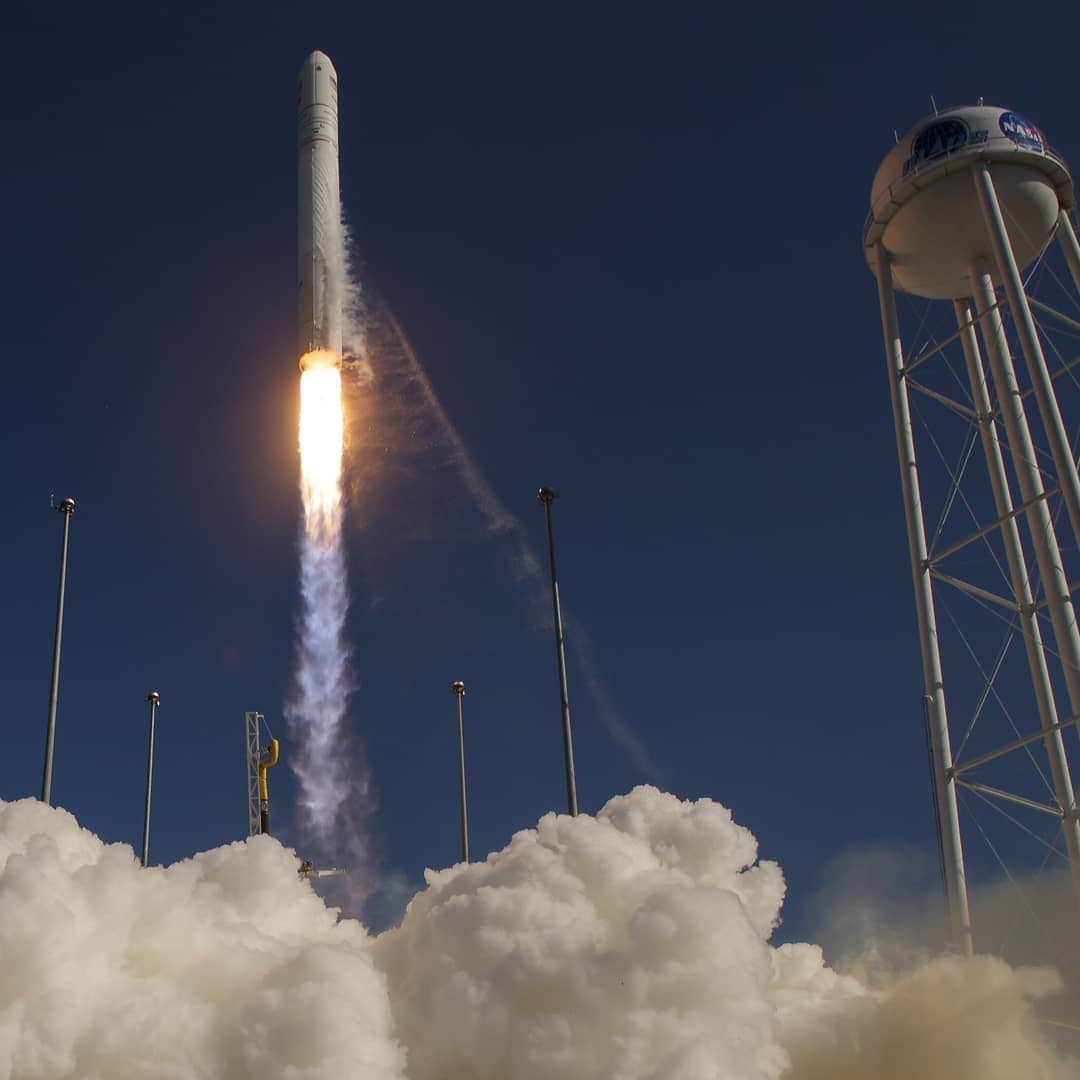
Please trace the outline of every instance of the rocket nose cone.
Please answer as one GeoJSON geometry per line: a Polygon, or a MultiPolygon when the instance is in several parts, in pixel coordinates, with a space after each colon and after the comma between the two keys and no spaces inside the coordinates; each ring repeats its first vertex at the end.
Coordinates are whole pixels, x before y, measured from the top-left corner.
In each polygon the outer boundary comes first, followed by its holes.
{"type": "Polygon", "coordinates": [[[323,68],[336,77],[336,71],[333,64],[328,55],[319,50],[314,50],[307,58],[304,64],[304,68],[311,68],[316,69],[323,68]]]}

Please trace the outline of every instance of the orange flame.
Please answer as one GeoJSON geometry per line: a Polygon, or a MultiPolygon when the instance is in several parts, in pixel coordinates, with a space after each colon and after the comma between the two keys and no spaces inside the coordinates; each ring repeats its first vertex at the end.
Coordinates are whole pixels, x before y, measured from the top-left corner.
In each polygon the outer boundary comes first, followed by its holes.
{"type": "Polygon", "coordinates": [[[307,537],[323,547],[335,542],[340,531],[342,510],[342,488],[343,414],[340,369],[334,365],[310,365],[302,371],[300,382],[301,399],[299,433],[299,444],[301,463],[301,484],[307,537]]]}

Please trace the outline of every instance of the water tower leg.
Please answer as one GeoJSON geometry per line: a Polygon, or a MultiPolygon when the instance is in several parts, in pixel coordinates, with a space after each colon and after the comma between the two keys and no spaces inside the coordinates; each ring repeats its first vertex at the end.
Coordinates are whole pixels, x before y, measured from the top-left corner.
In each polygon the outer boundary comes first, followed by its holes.
{"type": "Polygon", "coordinates": [[[983,160],[973,167],[976,191],[991,241],[998,275],[1002,282],[1016,326],[1019,339],[1058,476],[1058,483],[1077,544],[1080,544],[1080,480],[1034,321],[1009,239],[989,168],[983,160]]]}
{"type": "Polygon", "coordinates": [[[1060,210],[1059,215],[1059,227],[1058,232],[1059,242],[1064,252],[1076,290],[1080,295],[1080,245],[1070,217],[1066,210],[1060,210]]]}
{"type": "Polygon", "coordinates": [[[952,760],[935,613],[908,396],[889,257],[880,243],[876,248],[878,285],[885,350],[887,359],[902,490],[911,559],[922,660],[933,773],[938,814],[939,833],[953,947],[967,956],[974,951],[955,786],[950,775],[952,760]]]}
{"type": "Polygon", "coordinates": [[[1055,796],[1064,813],[1064,834],[1074,885],[1080,897],[1080,824],[1075,815],[1075,797],[1037,615],[1009,484],[978,344],[968,303],[957,299],[954,304],[975,410],[979,417],[979,429],[1014,594],[1019,609],[1023,638],[1052,777],[1055,796]]]}
{"type": "Polygon", "coordinates": [[[1080,640],[1068,582],[1029,427],[999,309],[995,307],[996,298],[990,275],[972,268],[976,310],[982,311],[982,330],[1000,408],[1027,518],[1073,715],[1080,714],[1080,640]]]}

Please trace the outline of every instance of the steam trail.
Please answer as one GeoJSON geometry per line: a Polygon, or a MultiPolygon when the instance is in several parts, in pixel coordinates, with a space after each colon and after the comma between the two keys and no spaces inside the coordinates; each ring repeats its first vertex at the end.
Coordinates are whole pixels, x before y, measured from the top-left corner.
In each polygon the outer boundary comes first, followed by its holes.
{"type": "MultiPolygon", "coordinates": [[[[382,309],[399,346],[408,379],[419,391],[424,408],[435,421],[443,441],[449,447],[451,464],[458,469],[466,488],[479,511],[489,534],[509,537],[515,547],[515,569],[520,580],[537,586],[537,597],[546,585],[544,563],[529,540],[523,522],[506,507],[496,494],[441,403],[407,335],[392,311],[384,304],[382,309]]],[[[582,624],[564,609],[564,618],[568,632],[566,643],[574,658],[597,715],[615,743],[639,771],[654,780],[663,779],[642,739],[620,712],[595,660],[592,642],[582,624]]]]}

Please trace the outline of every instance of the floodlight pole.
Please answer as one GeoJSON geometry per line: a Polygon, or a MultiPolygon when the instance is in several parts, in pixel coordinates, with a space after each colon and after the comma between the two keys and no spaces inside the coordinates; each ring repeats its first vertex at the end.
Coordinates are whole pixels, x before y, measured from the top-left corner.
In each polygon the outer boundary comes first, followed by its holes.
{"type": "Polygon", "coordinates": [[[890,258],[880,241],[876,247],[876,269],[885,352],[887,361],[902,491],[912,568],[921,652],[935,798],[938,810],[940,843],[953,947],[966,956],[973,953],[972,932],[952,758],[933,595],[903,353],[897,317],[890,258]]]}
{"type": "Polygon", "coordinates": [[[160,694],[156,691],[152,691],[146,699],[150,706],[149,717],[146,782],[141,866],[146,867],[148,863],[150,828],[154,749],[156,716],[160,700],[160,694]]]}
{"type": "Polygon", "coordinates": [[[457,714],[459,779],[460,797],[460,821],[462,861],[466,863],[470,862],[469,853],[466,778],[463,731],[463,705],[462,700],[465,694],[465,685],[462,681],[458,680],[452,683],[450,689],[456,698],[457,714]]]}
{"type": "Polygon", "coordinates": [[[547,528],[557,664],[560,691],[568,812],[572,816],[578,815],[578,807],[566,669],[563,626],[557,576],[551,509],[556,494],[551,488],[543,487],[538,490],[538,500],[544,508],[547,528]]]}
{"type": "Polygon", "coordinates": [[[62,541],[51,679],[41,801],[51,805],[51,792],[59,677],[69,538],[70,521],[75,509],[75,501],[66,497],[54,509],[63,515],[62,541]]]}

